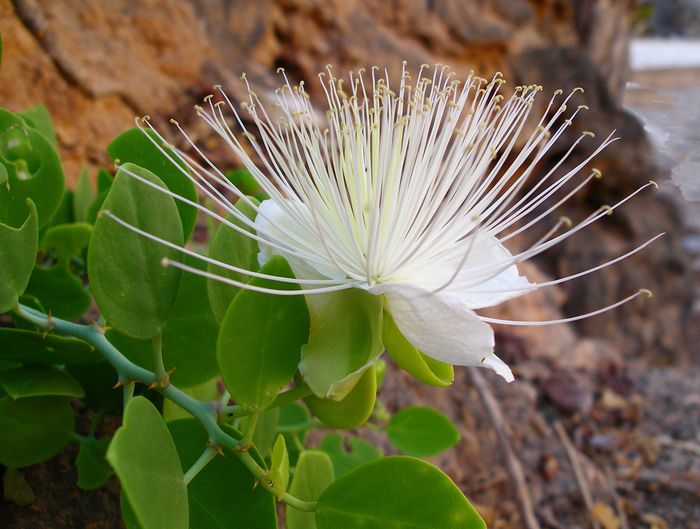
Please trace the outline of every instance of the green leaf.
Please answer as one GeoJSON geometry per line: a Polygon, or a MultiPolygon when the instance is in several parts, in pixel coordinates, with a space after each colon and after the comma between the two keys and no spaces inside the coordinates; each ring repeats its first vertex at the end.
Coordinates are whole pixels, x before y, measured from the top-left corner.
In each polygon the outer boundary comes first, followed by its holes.
{"type": "Polygon", "coordinates": [[[5,110],[0,109],[0,164],[4,165],[7,180],[0,187],[0,222],[13,226],[21,224],[26,217],[26,199],[30,198],[36,207],[39,229],[47,224],[57,210],[63,196],[64,180],[62,167],[56,150],[42,133],[28,126],[21,117],[5,110]]]}
{"type": "Polygon", "coordinates": [[[80,446],[77,458],[75,463],[78,473],[78,477],[77,486],[83,489],[93,489],[98,488],[104,485],[112,474],[112,469],[106,459],[106,453],[110,443],[110,439],[106,437],[101,439],[87,438],[80,439],[80,446]]]}
{"type": "MultiPolygon", "coordinates": [[[[209,257],[228,264],[256,272],[259,268],[257,258],[259,250],[257,241],[238,232],[225,224],[221,224],[217,229],[209,245],[209,257]]],[[[208,279],[208,293],[212,311],[217,321],[221,323],[230,304],[238,292],[240,288],[212,279],[208,279]]],[[[208,272],[244,283],[250,280],[249,276],[219,267],[213,264],[208,264],[208,272]]],[[[245,214],[249,219],[254,220],[257,212],[243,200],[239,199],[236,203],[235,207],[245,214]]],[[[230,214],[225,218],[232,223],[252,233],[254,231],[230,214]]],[[[249,199],[256,203],[256,199],[249,199]]]]}
{"type": "Polygon", "coordinates": [[[367,441],[356,437],[345,437],[340,434],[328,434],[322,439],[319,449],[329,455],[332,461],[335,475],[337,478],[358,467],[365,464],[381,458],[382,454],[374,445],[367,441]],[[348,450],[344,448],[347,441],[348,450]]]}
{"type": "MultiPolygon", "coordinates": [[[[211,313],[207,297],[206,278],[186,272],[182,277],[176,301],[162,334],[162,352],[166,369],[176,368],[169,379],[178,386],[189,387],[196,386],[209,380],[218,374],[218,366],[216,358],[216,343],[218,332],[218,327],[211,313]]],[[[136,340],[114,331],[107,331],[107,338],[130,360],[147,369],[153,370],[153,358],[150,340],[136,340]]],[[[201,261],[189,256],[185,256],[184,261],[187,265],[197,268],[203,268],[201,261]]]]}
{"type": "Polygon", "coordinates": [[[85,223],[79,222],[77,223],[55,225],[48,228],[45,233],[40,243],[39,248],[43,253],[47,254],[51,252],[55,252],[60,263],[68,263],[72,257],[81,256],[82,250],[88,246],[92,232],[92,225],[85,223]]]}
{"type": "Polygon", "coordinates": [[[286,405],[279,408],[279,422],[278,427],[280,431],[289,432],[301,432],[307,430],[312,427],[310,420],[310,415],[305,406],[295,402],[286,405]]]}
{"type": "Polygon", "coordinates": [[[77,222],[88,222],[90,208],[95,198],[95,192],[90,181],[89,175],[87,170],[83,168],[75,189],[73,205],[74,207],[74,217],[77,222]]]}
{"type": "Polygon", "coordinates": [[[321,399],[314,396],[310,396],[304,399],[311,412],[328,426],[344,429],[354,429],[364,424],[371,415],[376,399],[377,385],[376,368],[373,364],[369,369],[365,370],[360,379],[348,395],[341,402],[330,399],[321,399]]]}
{"type": "Polygon", "coordinates": [[[435,360],[418,351],[402,334],[394,322],[389,313],[385,312],[383,322],[383,341],[387,351],[394,360],[400,367],[419,380],[432,386],[445,387],[451,385],[454,380],[454,373],[453,366],[435,360]]]}
{"type": "MultiPolygon", "coordinates": [[[[308,313],[303,295],[275,295],[247,290],[241,290],[230,305],[223,320],[218,338],[217,353],[220,370],[225,384],[234,399],[243,406],[261,410],[270,404],[280,389],[290,381],[297,369],[300,357],[300,348],[308,339],[308,313]]],[[[280,277],[293,277],[292,270],[282,257],[274,257],[261,269],[264,273],[280,277]]],[[[284,283],[255,278],[250,281],[251,285],[282,290],[295,290],[299,287],[293,283],[284,283]]]]}
{"type": "MultiPolygon", "coordinates": [[[[183,392],[200,401],[212,401],[216,399],[218,394],[217,389],[217,379],[214,378],[199,385],[187,388],[180,388],[183,392]]],[[[163,400],[163,417],[166,422],[193,417],[192,415],[169,399],[163,400]]]]}
{"type": "Polygon", "coordinates": [[[123,400],[122,388],[113,388],[118,379],[117,375],[113,367],[106,361],[101,362],[92,364],[74,364],[66,366],[66,370],[80,383],[85,392],[82,402],[92,410],[99,413],[104,413],[113,411],[121,407],[123,400]]]}
{"type": "Polygon", "coordinates": [[[143,529],[189,529],[187,489],[175,445],[166,425],[156,408],[145,397],[135,397],[129,401],[124,411],[123,425],[116,433],[107,451],[107,459],[116,472],[126,496],[139,522],[143,529]]]}
{"type": "MultiPolygon", "coordinates": [[[[235,455],[228,453],[225,457],[216,457],[189,483],[188,488],[190,515],[190,529],[276,529],[278,525],[274,497],[262,487],[256,485],[254,477],[235,455]]],[[[189,468],[198,458],[207,445],[207,436],[199,422],[193,419],[185,419],[168,423],[181,460],[183,468],[189,468]]]]}
{"type": "Polygon", "coordinates": [[[33,503],[36,499],[36,495],[20,470],[13,468],[7,468],[4,473],[3,477],[4,493],[4,499],[19,506],[27,506],[33,503]]]}
{"type": "MultiPolygon", "coordinates": [[[[212,314],[208,300],[206,278],[187,272],[182,278],[177,298],[163,333],[163,348],[164,360],[168,362],[169,368],[177,368],[171,378],[173,383],[187,387],[201,384],[218,374],[218,365],[216,355],[217,338],[219,331],[219,327],[212,314]]],[[[184,256],[184,263],[195,268],[204,269],[205,267],[201,260],[188,256],[184,256]]]]}
{"type": "MultiPolygon", "coordinates": [[[[196,188],[192,181],[181,171],[186,168],[168,148],[164,149],[171,158],[176,161],[177,165],[172,162],[148,139],[143,131],[136,128],[132,128],[121,134],[109,145],[107,149],[112,159],[121,163],[130,162],[151,172],[159,178],[167,187],[172,192],[192,202],[198,202],[198,197],[196,188]]],[[[194,228],[197,216],[197,209],[179,200],[175,202],[180,216],[184,240],[188,240],[194,228]]],[[[153,139],[160,143],[154,133],[146,131],[153,139]]]]}
{"type": "Polygon", "coordinates": [[[49,227],[64,224],[69,224],[74,222],[73,211],[73,191],[69,189],[64,189],[59,205],[56,211],[50,221],[46,226],[49,227]]]}
{"type": "Polygon", "coordinates": [[[392,416],[387,426],[387,433],[390,441],[398,449],[406,454],[418,457],[430,457],[440,453],[450,448],[460,441],[460,433],[446,416],[434,408],[417,406],[402,409],[392,416]]]}
{"type": "MultiPolygon", "coordinates": [[[[276,436],[280,413],[278,408],[272,408],[263,412],[258,416],[254,432],[252,441],[255,446],[263,457],[267,457],[271,452],[276,436]]],[[[242,430],[245,430],[248,418],[242,418],[240,426],[242,430]]]]}
{"type": "Polygon", "coordinates": [[[0,384],[11,398],[17,399],[29,397],[52,396],[83,397],[84,391],[78,382],[64,370],[50,365],[28,365],[6,371],[0,372],[0,384]]]}
{"type": "MultiPolygon", "coordinates": [[[[300,454],[290,489],[292,495],[304,501],[316,501],[323,492],[334,480],[334,473],[332,463],[327,453],[315,450],[309,450],[300,454]]],[[[286,510],[286,519],[287,529],[316,529],[315,517],[314,513],[302,512],[287,505],[286,510]]]]}
{"type": "Polygon", "coordinates": [[[51,458],[64,448],[73,438],[73,413],[68,399],[61,397],[33,397],[14,400],[10,397],[0,398],[0,464],[15,468],[25,467],[51,458]]]}
{"type": "Polygon", "coordinates": [[[109,190],[113,182],[113,177],[105,168],[99,168],[97,175],[97,193],[99,194],[105,192],[109,190]]]}
{"type": "Polygon", "coordinates": [[[285,439],[283,435],[278,435],[273,447],[271,457],[271,463],[268,476],[275,489],[280,491],[285,492],[287,488],[289,480],[289,459],[285,439]]]}
{"type": "Polygon", "coordinates": [[[43,134],[49,141],[54,148],[57,147],[57,141],[56,134],[50,114],[43,103],[40,103],[18,114],[23,117],[25,121],[29,125],[43,134]]]}
{"type": "MultiPolygon", "coordinates": [[[[20,295],[24,292],[29,281],[35,262],[38,245],[38,228],[37,211],[32,201],[28,199],[27,204],[29,213],[23,221],[21,227],[16,228],[0,223],[0,313],[7,312],[16,306],[20,295]]],[[[0,210],[0,222],[6,221],[2,215],[0,210]]]]}
{"type": "Polygon", "coordinates": [[[67,266],[59,265],[52,267],[35,266],[27,288],[27,293],[39,298],[46,309],[50,311],[52,315],[69,320],[77,318],[87,310],[91,301],[90,295],[80,279],[70,271],[67,266]]]}
{"type": "Polygon", "coordinates": [[[485,529],[486,525],[475,510],[454,483],[440,469],[420,460],[403,456],[385,458],[365,465],[339,478],[329,486],[319,499],[316,514],[317,529],[332,529],[361,527],[365,529],[476,529],[485,529]]]}
{"type": "Polygon", "coordinates": [[[2,346],[0,350],[0,359],[10,361],[33,364],[94,364],[102,361],[102,357],[96,352],[92,346],[82,340],[37,332],[22,329],[0,328],[0,342],[2,346]]]}
{"type": "Polygon", "coordinates": [[[305,380],[317,397],[342,400],[352,389],[367,368],[375,363],[384,350],[380,334],[382,326],[382,298],[357,289],[348,290],[321,295],[310,296],[308,301],[311,318],[311,327],[308,344],[302,348],[302,360],[299,368],[305,380]]]}
{"type": "Polygon", "coordinates": [[[230,170],[225,172],[225,177],[245,195],[253,196],[260,192],[260,186],[252,175],[247,169],[239,168],[240,169],[230,170]]]}
{"type": "MultiPolygon", "coordinates": [[[[150,339],[159,334],[165,325],[176,300],[180,285],[181,271],[175,268],[161,266],[162,259],[179,260],[179,252],[156,243],[119,225],[115,220],[103,215],[96,221],[88,253],[88,267],[93,295],[106,319],[119,332],[136,339],[150,339]]],[[[161,187],[165,186],[156,176],[146,170],[131,164],[124,164],[118,173],[103,207],[117,217],[149,233],[179,246],[183,244],[181,223],[172,198],[124,173],[124,168],[161,187]]]]}

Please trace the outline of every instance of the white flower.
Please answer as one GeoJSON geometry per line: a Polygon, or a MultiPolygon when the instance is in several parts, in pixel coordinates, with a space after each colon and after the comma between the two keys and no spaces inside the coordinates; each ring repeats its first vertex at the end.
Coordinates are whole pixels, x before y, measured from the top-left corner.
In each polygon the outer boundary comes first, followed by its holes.
{"type": "MultiPolygon", "coordinates": [[[[611,212],[647,185],[612,207],[604,206],[571,229],[560,232],[571,223],[564,217],[532,246],[513,255],[503,243],[549,218],[554,211],[600,172],[586,167],[591,159],[615,139],[607,137],[588,158],[569,170],[560,170],[578,144],[593,133],[584,132],[550,170],[542,171],[538,164],[584,107],[566,108],[577,89],[566,97],[558,90],[535,125],[528,120],[540,86],[517,87],[509,98],[498,94],[504,81],[498,75],[490,81],[471,75],[461,83],[443,65],[430,70],[425,64],[412,81],[405,67],[397,91],[391,90],[388,74],[375,67],[369,72],[351,73],[347,82],[335,78],[330,66],[319,76],[329,104],[325,122],[318,117],[303,84],[294,87],[287,81],[275,94],[275,116],[269,114],[251,89],[244,105],[258,129],[250,133],[227,94],[216,86],[222,100],[215,103],[211,95],[204,99],[209,108],[196,107],[199,115],[225,140],[270,199],[257,206],[232,185],[176,122],[198,156],[174,150],[189,169],[187,175],[213,203],[256,231],[250,235],[260,243],[260,264],[276,253],[288,259],[302,290],[272,291],[279,295],[304,294],[308,297],[345,289],[361,289],[383,298],[385,308],[407,340],[424,354],[449,364],[489,367],[508,381],[514,380],[510,368],[494,354],[494,334],[489,323],[527,324],[481,317],[476,311],[542,288],[580,277],[616,262],[640,250],[651,241],[618,258],[581,273],[536,285],[519,274],[517,264],[555,245],[611,212]],[[231,198],[247,201],[258,210],[254,223],[234,208],[231,198]],[[256,163],[233,129],[239,127],[260,161],[256,163]]],[[[246,288],[244,284],[174,262],[173,266],[246,288]]],[[[241,233],[249,233],[206,207],[195,206],[241,233]]],[[[641,295],[642,291],[597,312],[558,321],[572,321],[608,310],[641,295]]],[[[242,270],[202,256],[226,269],[242,270]]],[[[243,270],[252,276],[266,276],[258,272],[243,270]]]]}

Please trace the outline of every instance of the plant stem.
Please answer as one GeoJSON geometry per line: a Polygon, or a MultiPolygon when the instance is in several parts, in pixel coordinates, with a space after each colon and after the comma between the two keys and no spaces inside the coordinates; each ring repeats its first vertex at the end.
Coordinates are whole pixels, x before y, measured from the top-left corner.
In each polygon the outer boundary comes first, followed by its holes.
{"type": "Polygon", "coordinates": [[[162,334],[158,333],[155,337],[152,338],[152,350],[155,374],[157,380],[160,385],[167,385],[168,376],[165,370],[162,352],[162,334]]]}
{"type": "MultiPolygon", "coordinates": [[[[234,452],[266,489],[282,501],[300,510],[311,511],[315,509],[315,503],[303,501],[285,492],[278,491],[272,487],[267,479],[267,471],[258,464],[247,451],[241,448],[241,442],[228,434],[219,426],[217,419],[216,402],[201,402],[188,395],[170,383],[162,387],[156,374],[133,363],[109,342],[103,334],[104,329],[95,325],[83,325],[52,317],[19,303],[14,310],[15,314],[42,329],[62,335],[80,338],[94,347],[112,366],[117,371],[118,379],[124,384],[139,382],[153,387],[165,396],[199,420],[207,432],[210,440],[214,447],[210,447],[216,452],[216,446],[226,447],[234,452]]],[[[280,401],[279,405],[291,402],[304,394],[300,386],[282,394],[273,403],[280,401]],[[295,390],[295,398],[287,401],[295,390]]]]}
{"type": "Polygon", "coordinates": [[[253,445],[253,437],[259,415],[259,413],[253,413],[247,418],[244,430],[243,438],[241,442],[244,447],[248,447],[253,445]]]}
{"type": "Polygon", "coordinates": [[[209,446],[203,452],[194,464],[188,469],[184,475],[184,481],[187,486],[197,474],[206,467],[207,464],[216,456],[217,452],[213,447],[209,446]]]}
{"type": "Polygon", "coordinates": [[[125,408],[129,401],[133,398],[135,387],[135,381],[130,381],[125,383],[123,387],[123,405],[125,408]]]}

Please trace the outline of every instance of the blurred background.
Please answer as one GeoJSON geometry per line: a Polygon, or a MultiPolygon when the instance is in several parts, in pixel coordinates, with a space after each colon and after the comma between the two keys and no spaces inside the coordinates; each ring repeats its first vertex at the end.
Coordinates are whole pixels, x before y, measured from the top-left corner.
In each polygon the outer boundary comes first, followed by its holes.
{"type": "MultiPolygon", "coordinates": [[[[507,386],[487,372],[476,381],[468,370],[459,370],[454,387],[444,390],[425,387],[394,369],[386,378],[380,398],[389,409],[429,401],[453,418],[462,430],[462,443],[434,461],[462,486],[492,528],[700,528],[700,299],[697,292],[700,253],[700,0],[138,0],[0,0],[0,28],[4,46],[0,85],[0,105],[16,111],[44,102],[53,116],[67,179],[75,183],[83,166],[92,172],[110,163],[104,147],[133,123],[135,115],[149,114],[164,128],[174,116],[197,140],[220,153],[219,164],[234,167],[236,163],[191,110],[219,82],[236,98],[244,96],[239,75],[245,71],[259,94],[270,93],[280,82],[274,70],[283,66],[293,81],[306,80],[308,92],[321,103],[316,73],[330,62],[338,72],[370,65],[389,66],[398,78],[402,59],[415,70],[423,63],[446,63],[463,76],[473,69],[487,78],[502,70],[509,85],[542,83],[545,93],[584,87],[576,102],[590,107],[553,152],[549,164],[585,129],[604,137],[615,128],[620,139],[593,162],[605,175],[560,210],[576,222],[601,205],[613,203],[652,178],[661,185],[657,192],[645,192],[607,218],[521,268],[534,281],[571,274],[610,259],[664,231],[668,235],[628,261],[582,280],[545,290],[497,308],[496,316],[535,320],[560,318],[595,310],[643,287],[653,290],[654,298],[569,326],[498,329],[497,353],[515,367],[517,381],[507,386]]],[[[117,484],[97,491],[78,491],[70,462],[76,455],[71,447],[57,459],[26,471],[39,500],[22,509],[0,499],[0,527],[120,528],[117,484]]],[[[596,142],[583,143],[570,165],[582,159],[596,142]]]]}

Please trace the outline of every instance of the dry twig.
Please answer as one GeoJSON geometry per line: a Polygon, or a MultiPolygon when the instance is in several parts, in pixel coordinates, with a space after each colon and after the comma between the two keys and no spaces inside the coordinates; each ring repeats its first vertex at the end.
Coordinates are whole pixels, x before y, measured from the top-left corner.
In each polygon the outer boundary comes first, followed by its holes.
{"type": "Polygon", "coordinates": [[[506,459],[506,467],[516,490],[519,508],[527,529],[540,529],[540,525],[535,515],[529,491],[521,464],[512,447],[505,428],[505,423],[500,406],[494,397],[487,382],[476,367],[468,370],[472,381],[478,392],[491,421],[506,459]]]}
{"type": "MultiPolygon", "coordinates": [[[[589,514],[594,506],[593,499],[579,459],[577,450],[574,446],[561,422],[557,421],[554,424],[554,428],[559,436],[568,458],[573,469],[575,478],[589,514]]],[[[591,519],[592,526],[596,529],[600,529],[600,525],[596,520],[591,519]]]]}

